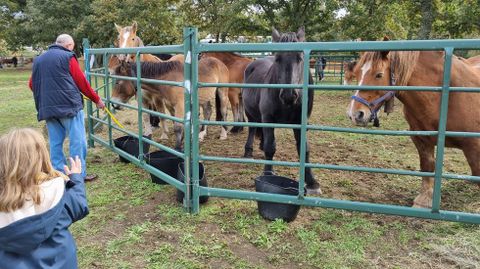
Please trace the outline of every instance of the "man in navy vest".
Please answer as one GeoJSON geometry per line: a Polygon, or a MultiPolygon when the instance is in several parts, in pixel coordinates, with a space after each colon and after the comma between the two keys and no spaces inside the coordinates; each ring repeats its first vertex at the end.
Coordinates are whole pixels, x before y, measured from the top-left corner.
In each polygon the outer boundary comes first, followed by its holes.
{"type": "Polygon", "coordinates": [[[86,161],[87,147],[84,121],[83,102],[82,93],[96,104],[98,108],[103,109],[105,106],[98,94],[93,90],[83,74],[75,55],[73,51],[75,44],[72,37],[67,34],[62,34],[57,37],[55,44],[51,45],[45,53],[35,59],[29,85],[33,92],[37,114],[38,121],[46,120],[48,132],[51,160],[55,169],[59,171],[64,171],[63,168],[67,163],[63,150],[63,145],[66,137],[69,137],[69,156],[79,156],[82,163],[82,175],[86,181],[95,179],[95,175],[87,176],[86,171],[86,161]]]}

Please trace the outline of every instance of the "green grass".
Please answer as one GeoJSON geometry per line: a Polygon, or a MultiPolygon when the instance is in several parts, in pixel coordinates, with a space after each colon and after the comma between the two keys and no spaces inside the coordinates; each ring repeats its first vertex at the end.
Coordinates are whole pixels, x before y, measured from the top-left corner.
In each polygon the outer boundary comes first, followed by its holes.
{"type": "MultiPolygon", "coordinates": [[[[263,220],[258,214],[256,202],[213,198],[203,205],[198,215],[188,215],[175,199],[176,190],[169,186],[161,186],[151,183],[149,174],[133,165],[120,163],[117,155],[101,147],[89,148],[88,171],[98,174],[100,179],[87,185],[90,213],[88,217],[72,225],[71,229],[77,241],[79,268],[319,268],[477,268],[480,263],[480,234],[476,225],[436,221],[317,208],[302,207],[296,220],[290,223],[263,220]]],[[[316,162],[418,170],[418,159],[414,147],[407,137],[371,136],[325,132],[309,132],[312,160],[316,162]]],[[[320,181],[326,197],[406,205],[410,205],[420,186],[419,178],[367,173],[315,170],[315,175],[320,181]]],[[[41,130],[43,125],[37,122],[33,98],[27,86],[30,71],[0,71],[0,121],[0,134],[13,127],[31,126],[41,130]]],[[[253,180],[262,168],[258,165],[223,164],[206,162],[209,185],[217,187],[254,190],[253,180]]],[[[316,94],[315,112],[310,121],[316,124],[347,127],[351,125],[344,115],[350,92],[322,92],[316,94]]],[[[480,208],[478,188],[462,182],[448,181],[443,184],[442,205],[452,209],[478,212],[480,208]]],[[[242,154],[245,133],[222,142],[210,135],[201,146],[202,154],[236,157],[242,154]]],[[[291,131],[277,130],[277,159],[296,160],[291,131]]],[[[456,150],[447,150],[445,170],[469,174],[469,170],[461,153],[456,150]]],[[[381,120],[382,127],[394,130],[407,129],[398,107],[397,112],[381,120]]],[[[135,117],[126,112],[118,112],[118,118],[131,129],[135,130],[135,117]]],[[[277,173],[298,179],[298,169],[277,167],[277,173]]],[[[171,145],[174,139],[171,134],[172,139],[164,143],[171,145]]],[[[256,156],[261,159],[261,154],[255,149],[256,156]]]]}

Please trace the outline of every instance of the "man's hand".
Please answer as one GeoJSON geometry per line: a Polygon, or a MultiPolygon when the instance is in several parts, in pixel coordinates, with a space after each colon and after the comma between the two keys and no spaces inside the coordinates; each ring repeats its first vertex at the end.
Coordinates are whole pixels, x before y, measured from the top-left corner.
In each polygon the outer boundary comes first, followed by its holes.
{"type": "Polygon", "coordinates": [[[101,99],[98,100],[100,101],[96,104],[97,108],[102,109],[106,108],[105,107],[105,105],[101,99]]]}

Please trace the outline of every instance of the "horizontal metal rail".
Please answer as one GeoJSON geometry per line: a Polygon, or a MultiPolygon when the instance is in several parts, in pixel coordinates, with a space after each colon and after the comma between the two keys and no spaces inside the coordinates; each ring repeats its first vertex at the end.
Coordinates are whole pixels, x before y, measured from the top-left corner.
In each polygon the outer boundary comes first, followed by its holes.
{"type": "MultiPolygon", "coordinates": [[[[388,91],[413,91],[442,92],[442,86],[435,87],[431,86],[372,86],[364,85],[360,86],[356,85],[317,85],[309,84],[308,89],[322,90],[345,91],[359,90],[376,91],[388,91]]],[[[244,83],[246,84],[238,83],[206,83],[198,82],[199,87],[220,87],[253,88],[266,88],[271,89],[294,88],[302,88],[304,84],[252,84],[244,83]]],[[[451,92],[474,92],[472,93],[480,92],[480,88],[455,87],[451,87],[451,92]]]]}
{"type": "MultiPolygon", "coordinates": [[[[434,136],[438,135],[438,131],[427,131],[387,130],[379,130],[365,129],[353,128],[337,127],[318,125],[306,125],[308,130],[322,131],[337,132],[349,133],[366,134],[378,135],[399,136],[434,136]]],[[[302,125],[298,124],[289,124],[269,123],[247,122],[214,121],[199,120],[199,123],[203,125],[228,126],[257,127],[269,127],[283,129],[300,129],[302,125]]],[[[480,137],[480,133],[472,132],[445,131],[446,136],[455,137],[480,137]]]]}
{"type": "Polygon", "coordinates": [[[166,46],[148,46],[144,47],[124,48],[91,48],[88,50],[90,55],[91,54],[134,54],[138,53],[144,54],[167,53],[183,53],[184,49],[183,50],[183,45],[168,45],[166,46]]]}
{"type": "MultiPolygon", "coordinates": [[[[180,82],[163,80],[140,78],[139,80],[144,83],[153,84],[166,85],[182,87],[184,86],[184,81],[180,82]]],[[[121,80],[133,81],[136,82],[138,78],[134,77],[122,76],[98,73],[88,72],[87,74],[89,75],[101,77],[108,77],[121,80]]]]}
{"type": "Polygon", "coordinates": [[[453,47],[456,49],[479,49],[479,39],[465,39],[463,40],[425,40],[391,41],[387,42],[377,41],[347,42],[305,42],[283,43],[263,43],[249,44],[245,43],[227,44],[198,44],[197,48],[199,53],[206,52],[264,52],[301,51],[306,50],[332,52],[347,51],[424,51],[443,50],[447,47],[453,47]]]}
{"type": "Polygon", "coordinates": [[[403,206],[352,201],[346,200],[340,200],[316,197],[306,197],[299,199],[295,196],[265,193],[237,190],[224,189],[199,186],[200,196],[211,196],[225,198],[229,198],[245,200],[251,200],[290,204],[339,209],[364,212],[369,213],[377,213],[389,215],[397,215],[411,217],[453,221],[477,224],[480,223],[480,215],[476,214],[453,211],[440,210],[439,212],[433,212],[428,209],[407,207],[403,206]]]}

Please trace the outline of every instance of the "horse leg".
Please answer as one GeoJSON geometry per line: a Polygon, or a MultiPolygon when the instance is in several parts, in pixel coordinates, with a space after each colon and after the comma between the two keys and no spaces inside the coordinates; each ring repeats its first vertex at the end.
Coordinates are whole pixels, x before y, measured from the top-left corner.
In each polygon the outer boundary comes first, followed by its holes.
{"type": "Polygon", "coordinates": [[[253,144],[256,131],[257,128],[255,127],[248,127],[248,135],[247,140],[245,146],[244,158],[252,158],[253,156],[253,144]]]}
{"type": "MultiPolygon", "coordinates": [[[[152,135],[153,131],[152,126],[150,122],[150,114],[148,113],[142,113],[143,126],[144,130],[144,135],[147,136],[152,135]]],[[[147,102],[142,102],[144,107],[145,107],[149,108],[149,104],[145,103],[147,102]]]]}
{"type": "MultiPolygon", "coordinates": [[[[167,124],[166,119],[162,118],[160,118],[161,128],[162,126],[162,131],[160,139],[164,140],[168,140],[168,134],[167,136],[168,131],[168,127],[167,124]]],[[[163,99],[162,101],[158,102],[157,105],[157,111],[159,111],[161,113],[165,114],[165,107],[163,99]]]]}
{"type": "MultiPolygon", "coordinates": [[[[231,106],[234,119],[234,122],[244,122],[244,118],[243,115],[244,111],[243,106],[243,102],[241,96],[241,92],[240,88],[230,88],[228,92],[228,95],[231,106]]],[[[238,133],[242,131],[244,127],[240,126],[235,126],[229,131],[232,133],[238,133]]]]}
{"type": "MultiPolygon", "coordinates": [[[[425,138],[416,136],[412,136],[411,138],[416,147],[419,155],[420,161],[420,167],[422,172],[433,172],[435,164],[434,151],[434,145],[428,142],[425,138]]],[[[434,183],[434,179],[431,177],[422,177],[422,184],[420,193],[414,200],[413,207],[431,208],[432,204],[433,189],[434,183]]]]}
{"type": "MultiPolygon", "coordinates": [[[[274,128],[271,128],[263,127],[263,134],[264,144],[263,148],[264,150],[265,160],[269,160],[269,161],[273,160],[273,157],[276,151],[276,145],[274,132],[274,128]]],[[[266,164],[264,167],[264,175],[274,175],[273,166],[270,164],[266,164]]],[[[262,122],[274,122],[272,121],[264,121],[262,118],[262,122]]]]}
{"type": "MultiPolygon", "coordinates": [[[[175,149],[180,150],[184,149],[183,148],[182,139],[183,141],[183,131],[184,127],[182,123],[175,121],[174,124],[174,131],[176,139],[175,148],[175,149]]],[[[182,118],[184,117],[184,111],[183,102],[182,100],[179,104],[174,107],[174,113],[175,117],[182,118]]]]}
{"type": "MultiPolygon", "coordinates": [[[[204,117],[205,120],[209,121],[211,117],[212,109],[212,105],[210,101],[206,101],[202,106],[203,113],[204,117]]],[[[201,143],[204,139],[207,133],[207,125],[202,125],[199,134],[199,140],[201,143]]]]}
{"type": "MultiPolygon", "coordinates": [[[[305,168],[305,180],[307,192],[307,194],[322,194],[322,192],[320,188],[320,184],[316,181],[314,177],[310,167],[306,167],[308,168],[305,168]]],[[[294,135],[296,142],[296,147],[299,158],[300,157],[301,135],[301,130],[297,129],[293,129],[294,135]]],[[[306,143],[306,155],[305,162],[309,164],[309,149],[308,140],[306,143]]]]}
{"type": "MultiPolygon", "coordinates": [[[[464,154],[471,169],[471,172],[473,176],[480,176],[480,140],[479,138],[464,138],[467,139],[472,139],[470,140],[474,143],[468,143],[462,149],[464,154]]],[[[480,182],[477,182],[477,184],[480,188],[480,182]]]]}
{"type": "MultiPolygon", "coordinates": [[[[218,88],[217,91],[216,98],[218,98],[220,103],[216,103],[216,110],[220,112],[219,114],[217,111],[217,120],[219,119],[222,121],[227,121],[228,101],[228,88],[218,88]]],[[[224,140],[227,139],[227,126],[222,125],[221,128],[220,136],[220,140],[224,140]]]]}

